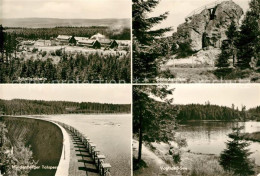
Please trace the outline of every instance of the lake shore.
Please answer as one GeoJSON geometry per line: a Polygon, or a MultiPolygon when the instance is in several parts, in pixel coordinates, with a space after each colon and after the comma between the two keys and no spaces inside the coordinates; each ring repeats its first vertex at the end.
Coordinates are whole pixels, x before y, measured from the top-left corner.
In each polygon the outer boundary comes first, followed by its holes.
{"type": "MultiPolygon", "coordinates": [[[[202,175],[207,176],[231,176],[231,174],[224,171],[222,167],[219,164],[219,156],[214,154],[208,154],[198,153],[182,150],[180,151],[181,155],[181,161],[179,164],[175,164],[173,160],[173,156],[169,154],[170,146],[165,143],[145,143],[143,146],[143,153],[142,158],[145,163],[148,166],[134,171],[134,176],[149,175],[169,175],[178,176],[176,175],[188,176],[192,175],[194,176],[198,176],[202,175]],[[176,170],[171,170],[171,168],[181,168],[177,172],[176,170]]],[[[134,142],[133,147],[134,149],[133,154],[134,158],[137,158],[138,141],[134,139],[133,142],[134,142]]],[[[255,169],[256,173],[260,173],[260,166],[255,165],[255,169]]]]}
{"type": "Polygon", "coordinates": [[[257,142],[260,142],[260,132],[254,132],[252,133],[246,133],[240,134],[244,137],[242,138],[249,141],[257,142]]]}

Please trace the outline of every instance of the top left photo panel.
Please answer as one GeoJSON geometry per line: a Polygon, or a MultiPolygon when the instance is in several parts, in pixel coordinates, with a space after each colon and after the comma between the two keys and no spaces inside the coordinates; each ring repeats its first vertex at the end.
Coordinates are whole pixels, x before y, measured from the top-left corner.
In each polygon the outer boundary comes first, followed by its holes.
{"type": "Polygon", "coordinates": [[[120,84],[131,83],[131,0],[28,0],[0,0],[0,83],[12,83],[16,84],[23,83],[45,83],[62,84],[67,83],[72,84],[76,83],[85,84],[120,84]]]}

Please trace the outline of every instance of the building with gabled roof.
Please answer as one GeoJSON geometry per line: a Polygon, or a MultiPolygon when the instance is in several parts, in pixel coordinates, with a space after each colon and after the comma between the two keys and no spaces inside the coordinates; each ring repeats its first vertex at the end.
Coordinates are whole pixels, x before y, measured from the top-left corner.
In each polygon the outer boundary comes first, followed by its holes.
{"type": "Polygon", "coordinates": [[[78,40],[77,43],[78,46],[86,46],[90,48],[95,48],[96,49],[101,48],[101,45],[99,41],[97,40],[93,40],[89,39],[87,40],[78,40]]]}
{"type": "Polygon", "coordinates": [[[59,42],[62,44],[76,44],[76,41],[74,36],[60,35],[58,35],[57,40],[59,42]]]}
{"type": "Polygon", "coordinates": [[[106,39],[100,39],[99,42],[101,43],[102,47],[109,48],[117,48],[118,47],[118,43],[114,40],[106,39]]]}

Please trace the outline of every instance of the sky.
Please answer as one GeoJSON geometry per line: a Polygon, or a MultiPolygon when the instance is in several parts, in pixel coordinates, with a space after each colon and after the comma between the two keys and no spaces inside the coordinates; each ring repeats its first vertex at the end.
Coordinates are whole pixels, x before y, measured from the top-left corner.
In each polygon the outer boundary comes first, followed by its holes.
{"type": "Polygon", "coordinates": [[[90,19],[113,18],[131,18],[131,0],[0,0],[0,18],[16,18],[35,17],[71,19],[76,18],[90,19]]]}
{"type": "Polygon", "coordinates": [[[175,88],[172,98],[174,98],[173,103],[176,104],[190,104],[192,103],[205,104],[205,102],[210,101],[211,104],[221,105],[231,107],[232,103],[241,110],[241,105],[245,105],[247,109],[258,106],[260,105],[260,85],[254,84],[179,84],[177,85],[172,85],[168,88],[175,88]]]}
{"type": "MultiPolygon", "coordinates": [[[[185,17],[190,14],[193,10],[197,9],[203,6],[211,3],[217,1],[215,0],[161,0],[159,4],[158,5],[149,16],[156,16],[160,14],[162,14],[167,11],[169,12],[168,18],[162,22],[162,23],[155,27],[155,28],[164,27],[170,27],[170,25],[173,29],[173,31],[169,33],[171,33],[176,32],[177,26],[185,22],[185,17]]],[[[249,0],[232,0],[241,7],[244,11],[245,12],[248,10],[249,6],[248,7],[249,0]]]]}
{"type": "Polygon", "coordinates": [[[117,85],[112,84],[108,85],[101,85],[97,84],[93,85],[73,84],[24,84],[2,84],[0,87],[0,99],[4,99],[8,100],[15,99],[19,99],[42,100],[66,101],[81,102],[97,102],[102,103],[125,104],[131,104],[131,85],[123,85],[125,84],[117,85]]]}

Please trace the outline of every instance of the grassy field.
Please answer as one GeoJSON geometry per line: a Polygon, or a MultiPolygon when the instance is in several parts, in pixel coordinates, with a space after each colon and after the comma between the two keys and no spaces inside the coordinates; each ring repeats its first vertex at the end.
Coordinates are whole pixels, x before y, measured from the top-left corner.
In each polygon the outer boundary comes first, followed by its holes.
{"type": "MultiPolygon", "coordinates": [[[[58,50],[63,49],[67,55],[75,55],[79,53],[81,53],[85,55],[98,53],[100,55],[105,55],[103,56],[109,55],[118,56],[122,56],[127,54],[127,51],[122,50],[118,51],[113,49],[108,50],[100,49],[96,49],[83,47],[73,46],[26,46],[21,47],[23,48],[27,48],[23,51],[17,52],[16,55],[18,58],[22,58],[25,60],[33,59],[34,60],[39,59],[44,61],[50,58],[52,59],[54,64],[56,64],[60,61],[61,57],[62,56],[59,56],[55,55],[55,51],[58,50]],[[32,51],[35,50],[37,51],[32,51]]],[[[13,53],[12,55],[14,56],[15,54],[13,53]]]]}
{"type": "Polygon", "coordinates": [[[164,71],[167,70],[175,77],[175,80],[186,80],[183,82],[192,83],[235,83],[233,82],[248,83],[252,82],[259,83],[260,81],[260,73],[248,69],[244,70],[235,70],[235,69],[230,72],[226,74],[222,73],[214,67],[202,66],[198,66],[193,67],[189,64],[183,65],[184,64],[174,67],[164,66],[160,69],[164,71]]]}

